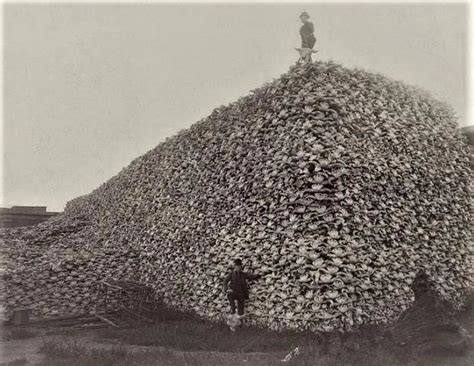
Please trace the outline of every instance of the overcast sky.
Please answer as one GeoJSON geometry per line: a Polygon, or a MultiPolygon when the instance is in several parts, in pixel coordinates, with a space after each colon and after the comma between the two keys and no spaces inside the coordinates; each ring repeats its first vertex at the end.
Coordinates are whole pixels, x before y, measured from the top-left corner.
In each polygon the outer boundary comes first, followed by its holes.
{"type": "Polygon", "coordinates": [[[50,210],[62,210],[67,200],[89,192],[114,175],[131,161],[171,135],[210,113],[213,108],[230,102],[286,71],[298,56],[293,47],[300,45],[298,14],[303,10],[309,11],[316,28],[318,59],[331,59],[346,66],[357,66],[420,86],[452,104],[460,117],[461,124],[467,124],[467,5],[353,4],[189,5],[167,4],[37,4],[29,5],[11,4],[4,7],[4,127],[3,205],[47,205],[50,210]]]}

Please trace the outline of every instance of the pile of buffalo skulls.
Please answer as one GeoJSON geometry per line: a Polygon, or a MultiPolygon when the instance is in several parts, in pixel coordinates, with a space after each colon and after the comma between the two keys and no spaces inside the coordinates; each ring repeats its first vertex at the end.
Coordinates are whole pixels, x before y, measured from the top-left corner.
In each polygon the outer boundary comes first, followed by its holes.
{"type": "Polygon", "coordinates": [[[120,247],[114,248],[97,247],[93,249],[89,247],[91,238],[90,231],[82,225],[68,225],[67,214],[59,218],[52,219],[35,227],[17,228],[3,230],[1,249],[5,256],[3,279],[5,284],[6,295],[3,300],[7,310],[4,318],[8,319],[13,309],[20,308],[31,308],[33,318],[41,318],[53,316],[79,314],[90,311],[95,311],[97,294],[95,288],[98,282],[105,279],[134,278],[139,261],[138,253],[130,249],[120,247]]]}
{"type": "Polygon", "coordinates": [[[347,69],[329,61],[294,66],[284,75],[231,104],[214,110],[211,115],[154,148],[88,195],[69,201],[64,214],[34,228],[4,231],[7,257],[7,308],[30,305],[39,314],[67,313],[86,308],[91,300],[90,284],[97,278],[135,278],[156,290],[156,295],[175,308],[193,311],[211,321],[221,320],[229,311],[222,281],[234,259],[242,258],[246,270],[263,276],[251,285],[248,323],[273,329],[346,330],[362,324],[392,321],[414,301],[410,286],[418,271],[427,272],[440,296],[457,308],[462,307],[472,283],[470,258],[472,254],[471,228],[470,153],[466,138],[457,132],[456,119],[450,108],[420,89],[357,69],[347,69]]]}

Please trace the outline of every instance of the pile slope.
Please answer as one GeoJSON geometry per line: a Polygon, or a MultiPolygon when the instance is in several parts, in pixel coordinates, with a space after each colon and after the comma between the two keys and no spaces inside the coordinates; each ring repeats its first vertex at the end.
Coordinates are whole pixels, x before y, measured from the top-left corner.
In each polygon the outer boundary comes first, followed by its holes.
{"type": "Polygon", "coordinates": [[[26,305],[28,301],[19,286],[33,271],[38,272],[32,286],[38,286],[35,309],[40,314],[58,311],[83,309],[90,300],[90,273],[100,277],[136,276],[141,281],[152,286],[167,303],[180,309],[192,310],[208,319],[217,320],[227,311],[226,297],[222,290],[222,280],[233,258],[241,257],[249,270],[264,276],[251,287],[250,322],[275,329],[290,328],[320,330],[347,329],[361,324],[391,321],[413,302],[411,283],[418,271],[425,271],[442,297],[456,307],[461,306],[472,283],[470,275],[471,233],[469,148],[465,137],[456,131],[456,119],[450,108],[417,88],[357,69],[349,70],[329,61],[293,66],[286,74],[233,103],[214,110],[212,114],[133,161],[130,165],[90,194],[69,202],[63,215],[38,227],[11,234],[38,255],[33,257],[9,246],[10,274],[8,306],[26,305]],[[69,269],[85,278],[72,284],[66,281],[64,293],[80,297],[72,307],[56,296],[58,289],[50,278],[57,272],[64,273],[63,261],[55,259],[56,272],[48,258],[63,257],[67,251],[73,259],[69,269]]]}

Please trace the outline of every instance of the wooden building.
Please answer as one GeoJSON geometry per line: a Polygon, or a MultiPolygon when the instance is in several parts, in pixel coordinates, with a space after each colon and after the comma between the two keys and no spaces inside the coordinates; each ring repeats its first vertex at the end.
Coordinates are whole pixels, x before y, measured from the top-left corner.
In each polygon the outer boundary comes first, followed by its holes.
{"type": "Polygon", "coordinates": [[[59,214],[59,212],[48,212],[45,206],[14,206],[10,208],[0,208],[0,227],[4,228],[9,227],[31,226],[45,221],[59,214]]]}

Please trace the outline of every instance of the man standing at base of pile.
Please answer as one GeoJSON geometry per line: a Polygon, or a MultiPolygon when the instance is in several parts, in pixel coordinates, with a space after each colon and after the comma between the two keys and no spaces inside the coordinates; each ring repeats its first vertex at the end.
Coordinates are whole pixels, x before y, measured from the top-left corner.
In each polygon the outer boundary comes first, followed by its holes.
{"type": "Polygon", "coordinates": [[[314,35],[314,28],[313,23],[309,21],[310,15],[305,11],[300,14],[300,19],[303,24],[300,29],[300,34],[302,42],[300,50],[299,48],[300,56],[300,61],[305,62],[312,62],[311,54],[314,52],[313,48],[316,42],[316,39],[314,35]]]}
{"type": "Polygon", "coordinates": [[[240,317],[243,317],[244,315],[245,300],[249,300],[249,293],[248,289],[247,280],[255,280],[262,277],[259,275],[255,275],[247,273],[242,270],[242,262],[240,259],[236,259],[234,263],[234,267],[227,275],[224,281],[224,290],[227,294],[230,303],[231,309],[231,313],[235,314],[236,309],[235,302],[237,302],[237,312],[240,317]]]}

